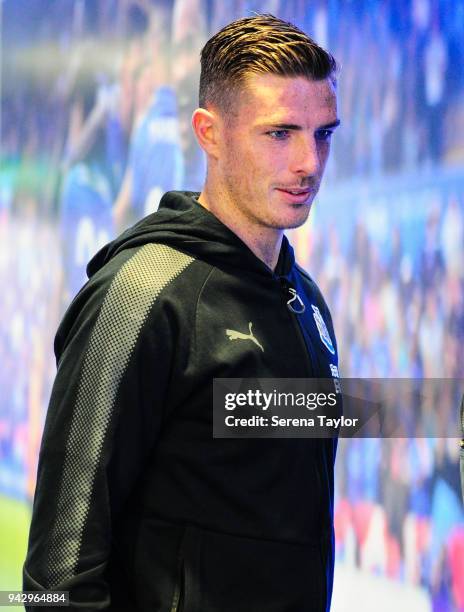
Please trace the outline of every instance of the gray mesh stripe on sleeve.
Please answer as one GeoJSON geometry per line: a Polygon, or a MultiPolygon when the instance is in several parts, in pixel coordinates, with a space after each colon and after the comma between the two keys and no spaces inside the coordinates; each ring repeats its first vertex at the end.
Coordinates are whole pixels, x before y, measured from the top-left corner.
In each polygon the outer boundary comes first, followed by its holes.
{"type": "Polygon", "coordinates": [[[149,311],[161,291],[192,262],[192,258],[165,245],[146,244],[120,268],[109,288],[92,332],[84,359],[66,450],[60,485],[56,519],[52,531],[47,565],[48,587],[53,587],[74,576],[79,555],[83,531],[85,526],[99,460],[119,385],[149,311]]]}

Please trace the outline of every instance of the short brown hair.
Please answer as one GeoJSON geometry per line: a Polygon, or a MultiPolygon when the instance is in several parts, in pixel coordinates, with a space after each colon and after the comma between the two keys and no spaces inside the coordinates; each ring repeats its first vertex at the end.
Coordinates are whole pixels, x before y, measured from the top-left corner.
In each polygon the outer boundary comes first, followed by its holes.
{"type": "Polygon", "coordinates": [[[199,93],[199,105],[204,108],[211,105],[223,111],[230,108],[232,95],[240,90],[248,74],[271,74],[288,77],[303,76],[312,80],[320,80],[330,77],[335,81],[337,65],[333,56],[321,47],[297,27],[270,14],[263,14],[237,20],[224,27],[207,42],[201,52],[201,69],[199,93]]]}

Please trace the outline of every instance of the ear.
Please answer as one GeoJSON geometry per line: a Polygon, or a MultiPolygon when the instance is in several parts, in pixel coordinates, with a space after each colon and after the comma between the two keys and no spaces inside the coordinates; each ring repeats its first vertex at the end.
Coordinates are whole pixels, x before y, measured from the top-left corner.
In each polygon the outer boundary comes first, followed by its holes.
{"type": "Polygon", "coordinates": [[[209,111],[203,108],[197,108],[193,113],[191,122],[193,130],[200,146],[208,155],[217,158],[218,156],[218,128],[219,116],[213,111],[209,111]]]}

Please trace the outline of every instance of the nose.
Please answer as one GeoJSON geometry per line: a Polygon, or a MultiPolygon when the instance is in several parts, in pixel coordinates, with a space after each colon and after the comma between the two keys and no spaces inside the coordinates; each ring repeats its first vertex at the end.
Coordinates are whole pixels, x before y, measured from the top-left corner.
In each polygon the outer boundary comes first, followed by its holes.
{"type": "Polygon", "coordinates": [[[315,176],[319,175],[321,167],[320,151],[319,150],[314,135],[311,136],[301,133],[297,139],[295,139],[295,147],[292,155],[291,164],[291,171],[303,176],[315,176]]]}

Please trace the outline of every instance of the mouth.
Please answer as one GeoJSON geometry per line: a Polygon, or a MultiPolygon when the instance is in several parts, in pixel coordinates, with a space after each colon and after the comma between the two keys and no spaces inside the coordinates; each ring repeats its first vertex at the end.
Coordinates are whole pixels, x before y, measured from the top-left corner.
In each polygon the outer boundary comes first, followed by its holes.
{"type": "Polygon", "coordinates": [[[286,201],[293,204],[304,204],[311,200],[314,194],[314,189],[310,188],[276,188],[277,191],[284,195],[286,201]]]}

